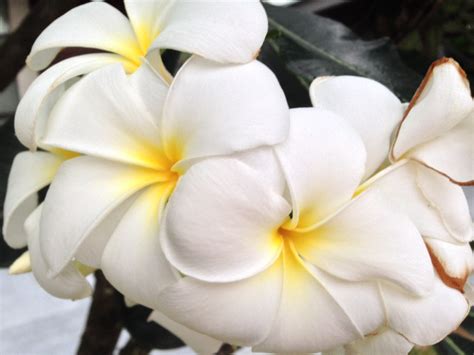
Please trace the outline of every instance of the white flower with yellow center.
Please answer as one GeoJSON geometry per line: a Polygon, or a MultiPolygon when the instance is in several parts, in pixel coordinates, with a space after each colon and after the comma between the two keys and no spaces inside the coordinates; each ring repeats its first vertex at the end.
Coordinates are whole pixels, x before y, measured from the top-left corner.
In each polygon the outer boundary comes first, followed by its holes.
{"type": "Polygon", "coordinates": [[[35,42],[27,60],[29,67],[35,70],[45,69],[54,59],[60,50],[65,47],[83,47],[106,52],[81,55],[61,61],[39,76],[26,93],[19,106],[16,115],[16,130],[19,140],[28,148],[35,149],[43,133],[43,128],[50,108],[62,94],[65,84],[72,79],[112,63],[121,63],[127,73],[133,73],[145,59],[169,82],[172,78],[163,65],[159,49],[168,48],[199,55],[205,58],[222,63],[247,63],[256,57],[266,35],[268,26],[266,13],[258,0],[234,1],[225,1],[147,0],[124,0],[128,18],[112,6],[101,2],[92,2],[73,9],[56,20],[44,30],[35,42]]]}
{"type": "MultiPolygon", "coordinates": [[[[286,178],[282,180],[280,169],[253,168],[232,157],[217,158],[196,163],[183,177],[170,199],[161,231],[163,250],[169,261],[184,277],[163,290],[158,298],[158,309],[172,319],[192,329],[233,344],[251,346],[257,351],[274,352],[316,352],[330,349],[379,330],[387,320],[385,302],[391,307],[401,292],[414,298],[430,293],[435,277],[428,253],[416,228],[404,215],[393,211],[374,190],[352,198],[365,171],[366,154],[362,140],[340,117],[325,110],[308,108],[292,110],[289,140],[275,148],[275,153],[286,178]],[[380,294],[379,284],[391,285],[390,293],[380,294]]],[[[398,327],[409,326],[403,322],[398,327]]]]}
{"type": "Polygon", "coordinates": [[[474,179],[474,121],[473,102],[465,75],[459,65],[451,59],[441,59],[432,65],[410,104],[404,105],[386,88],[373,80],[354,77],[339,77],[318,79],[313,82],[310,92],[313,104],[317,107],[323,107],[339,114],[358,131],[363,138],[370,155],[380,157],[367,165],[374,168],[368,170],[366,177],[371,176],[379,167],[388,154],[393,165],[380,171],[363,184],[361,190],[373,185],[384,191],[386,198],[408,215],[416,225],[429,248],[440,276],[450,285],[462,290],[467,277],[472,270],[472,253],[469,244],[473,235],[468,203],[461,187],[456,184],[471,184],[474,179]],[[391,145],[391,136],[396,136],[391,145]]]}
{"type": "MultiPolygon", "coordinates": [[[[368,180],[359,187],[358,192],[375,188],[395,207],[408,215],[417,227],[427,246],[438,276],[431,297],[417,303],[412,315],[425,322],[431,333],[428,337],[402,332],[408,343],[388,326],[381,336],[371,337],[368,341],[347,345],[348,349],[363,346],[389,346],[384,342],[390,338],[396,350],[413,344],[428,345],[438,341],[455,329],[466,315],[465,301],[460,298],[464,289],[467,277],[472,270],[472,251],[468,242],[472,240],[472,227],[468,204],[462,189],[453,182],[469,184],[473,179],[474,154],[472,142],[474,135],[472,100],[464,71],[451,59],[442,59],[433,64],[411,103],[407,106],[402,104],[395,95],[382,85],[370,79],[346,76],[319,78],[311,84],[310,94],[314,106],[326,108],[340,115],[360,133],[368,152],[369,159],[365,176],[368,180]],[[389,156],[393,166],[383,161],[389,156]]],[[[403,310],[398,312],[400,319],[408,315],[403,310]]]]}
{"type": "Polygon", "coordinates": [[[267,147],[283,141],[288,134],[289,110],[283,93],[274,75],[263,65],[256,61],[241,65],[220,64],[193,56],[180,70],[170,87],[145,64],[128,77],[120,65],[109,66],[90,74],[69,89],[53,109],[42,145],[48,147],[76,152],[82,156],[63,162],[48,191],[41,216],[39,240],[43,256],[52,276],[58,275],[73,261],[95,268],[101,268],[111,283],[131,300],[152,307],[159,290],[178,277],[162,255],[158,235],[162,214],[168,199],[182,176],[186,176],[188,167],[205,158],[256,150],[251,159],[243,157],[251,164],[265,163],[267,147]]]}

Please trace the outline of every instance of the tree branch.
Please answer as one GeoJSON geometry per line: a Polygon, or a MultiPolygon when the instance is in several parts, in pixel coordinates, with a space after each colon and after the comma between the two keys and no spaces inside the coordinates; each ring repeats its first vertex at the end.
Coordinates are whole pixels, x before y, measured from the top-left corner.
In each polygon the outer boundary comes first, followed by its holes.
{"type": "Polygon", "coordinates": [[[123,299],[121,294],[113,288],[105,278],[100,270],[95,273],[96,279],[96,283],[86,325],[81,340],[77,355],[85,355],[96,354],[107,355],[112,354],[123,326],[123,299]]]}
{"type": "Polygon", "coordinates": [[[215,354],[216,355],[226,355],[233,354],[235,350],[233,346],[227,343],[223,343],[221,347],[219,349],[215,354]]]}

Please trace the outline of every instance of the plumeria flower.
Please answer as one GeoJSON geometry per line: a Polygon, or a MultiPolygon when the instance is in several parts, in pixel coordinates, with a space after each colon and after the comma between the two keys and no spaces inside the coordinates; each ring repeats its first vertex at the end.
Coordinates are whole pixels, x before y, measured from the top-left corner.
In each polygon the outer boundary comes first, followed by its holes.
{"type": "MultiPolygon", "coordinates": [[[[432,65],[416,94],[408,106],[401,104],[391,92],[380,84],[372,80],[354,77],[338,77],[315,80],[310,90],[313,105],[326,108],[343,116],[362,136],[368,149],[372,148],[374,157],[381,151],[387,154],[391,135],[395,136],[389,155],[392,165],[384,169],[364,183],[360,190],[374,185],[383,190],[390,202],[408,214],[424,238],[439,274],[447,284],[461,290],[472,268],[472,253],[469,244],[473,235],[468,203],[461,187],[454,183],[470,184],[474,177],[474,120],[473,103],[465,74],[456,62],[451,59],[441,59],[432,65]],[[393,129],[397,116],[399,123],[398,128],[393,129]],[[383,123],[388,117],[387,128],[383,123]]],[[[367,177],[380,167],[381,158],[369,164],[376,169],[369,169],[367,177]]]]}
{"type": "MultiPolygon", "coordinates": [[[[437,284],[431,296],[414,308],[412,312],[432,326],[433,332],[430,338],[414,337],[405,332],[401,332],[411,344],[428,345],[441,339],[456,328],[464,317],[466,311],[459,291],[464,292],[466,279],[473,267],[471,250],[469,243],[472,237],[471,220],[467,201],[461,188],[445,175],[453,174],[468,180],[473,165],[472,138],[472,102],[468,84],[462,71],[455,61],[444,59],[433,64],[415,97],[408,106],[402,105],[390,91],[375,81],[356,77],[340,77],[320,78],[314,81],[310,90],[313,105],[326,108],[343,116],[362,136],[367,149],[373,149],[372,157],[382,152],[389,153],[390,137],[397,131],[398,136],[392,145],[390,156],[392,165],[381,170],[359,187],[358,192],[374,188],[382,192],[391,203],[410,216],[424,238],[437,273],[437,284]],[[438,314],[440,308],[451,310],[450,321],[434,321],[428,317],[436,307],[438,314]],[[411,139],[401,139],[412,144],[401,156],[393,153],[402,134],[412,134],[411,139]],[[428,139],[425,134],[437,125],[439,130],[428,139]],[[411,121],[408,131],[402,126],[411,121]],[[414,134],[413,129],[418,129],[419,135],[414,134]],[[439,129],[445,124],[444,131],[439,129]],[[387,126],[383,126],[387,118],[387,126]]],[[[389,327],[386,332],[363,341],[356,342],[357,346],[383,345],[387,336],[397,337],[389,327]]],[[[367,178],[381,168],[383,154],[368,165],[367,178]]],[[[393,343],[395,347],[393,351],[397,353],[397,346],[404,346],[404,341],[393,343]]],[[[346,350],[355,345],[349,344],[346,350]]],[[[386,161],[383,166],[390,165],[386,161]]]]}
{"type": "Polygon", "coordinates": [[[36,40],[27,60],[29,67],[35,70],[41,70],[50,65],[60,50],[65,47],[84,47],[105,52],[80,55],[60,62],[38,77],[29,89],[20,103],[16,115],[16,129],[19,140],[29,149],[36,149],[38,140],[43,133],[45,115],[60,96],[67,82],[111,63],[121,63],[128,74],[134,72],[146,58],[166,80],[170,81],[171,77],[162,63],[160,49],[167,48],[196,54],[220,63],[247,63],[256,57],[266,35],[268,26],[266,13],[258,0],[238,1],[172,1],[150,0],[144,1],[124,0],[128,18],[115,8],[103,2],[93,2],[74,8],[48,26],[36,40]]]}
{"type": "Polygon", "coordinates": [[[193,57],[182,66],[170,88],[148,65],[143,65],[134,74],[127,76],[121,65],[112,65],[91,73],[68,90],[54,108],[42,144],[47,147],[75,152],[82,156],[63,162],[48,191],[41,216],[39,238],[41,250],[51,277],[58,275],[74,261],[95,268],[101,268],[110,282],[131,300],[153,308],[158,291],[179,277],[162,255],[158,234],[162,215],[168,200],[182,177],[193,164],[205,158],[242,153],[248,150],[263,151],[256,161],[249,158],[248,164],[259,164],[266,159],[266,147],[283,141],[288,133],[289,109],[278,81],[268,68],[256,61],[241,65],[220,64],[198,57],[193,57]]]}
{"type": "MultiPolygon", "coordinates": [[[[287,141],[275,147],[275,154],[283,172],[287,186],[277,177],[282,171],[276,169],[272,180],[264,164],[254,169],[233,156],[206,160],[193,165],[182,178],[170,199],[161,231],[163,251],[170,262],[185,277],[164,289],[158,297],[158,309],[168,317],[194,330],[233,344],[253,347],[253,351],[274,352],[315,352],[328,350],[373,333],[382,328],[387,320],[385,304],[390,307],[404,301],[400,294],[416,299],[429,294],[434,286],[434,274],[428,253],[416,228],[406,216],[391,209],[374,189],[352,198],[365,172],[366,153],[363,142],[356,132],[340,117],[323,109],[306,108],[291,110],[290,134],[287,141]],[[382,295],[378,284],[389,285],[382,295]]],[[[399,327],[415,327],[416,333],[425,331],[408,315],[395,325],[399,327]]]]}

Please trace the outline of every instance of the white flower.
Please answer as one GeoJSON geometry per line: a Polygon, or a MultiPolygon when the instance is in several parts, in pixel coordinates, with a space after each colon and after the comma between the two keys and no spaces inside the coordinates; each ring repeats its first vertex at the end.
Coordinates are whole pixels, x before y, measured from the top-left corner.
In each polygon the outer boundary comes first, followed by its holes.
{"type": "Polygon", "coordinates": [[[91,73],[68,90],[53,109],[42,146],[76,152],[82,156],[63,162],[49,189],[42,212],[40,226],[40,244],[42,254],[52,276],[60,274],[73,260],[95,268],[101,268],[110,282],[131,300],[150,307],[154,307],[156,296],[161,289],[176,279],[177,275],[162,255],[158,234],[165,205],[176,185],[194,163],[208,157],[233,154],[253,149],[262,150],[285,139],[288,133],[289,111],[284,95],[274,75],[263,65],[256,61],[241,65],[220,64],[198,57],[192,57],[180,70],[170,87],[145,64],[128,77],[120,65],[112,65],[91,73]]]}
{"type": "Polygon", "coordinates": [[[81,55],[60,62],[38,77],[29,89],[20,103],[16,115],[16,130],[19,140],[28,148],[35,149],[43,133],[43,128],[50,108],[61,95],[68,81],[112,63],[121,63],[128,74],[134,72],[146,58],[167,81],[171,81],[171,77],[161,61],[160,49],[167,48],[197,54],[208,59],[224,63],[245,63],[255,58],[267,32],[267,18],[264,10],[259,1],[185,1],[179,0],[167,1],[153,0],[143,1],[125,0],[128,18],[111,6],[102,2],[93,2],[74,8],[56,20],[44,30],[35,42],[26,63],[34,70],[42,70],[50,64],[63,47],[85,47],[107,52],[81,55]]]}
{"type": "MultiPolygon", "coordinates": [[[[313,82],[310,91],[313,104],[338,113],[360,133],[370,156],[375,157],[367,166],[366,178],[371,176],[380,167],[392,144],[390,156],[393,164],[380,171],[359,187],[358,191],[377,189],[396,207],[408,215],[415,224],[423,237],[437,272],[436,284],[430,296],[417,300],[400,293],[397,301],[386,298],[385,302],[393,311],[389,313],[386,332],[349,344],[345,347],[349,354],[352,348],[361,349],[367,346],[366,353],[374,346],[385,346],[387,351],[399,354],[402,348],[408,346],[407,341],[395,334],[400,333],[412,344],[429,345],[439,341],[456,328],[465,317],[469,309],[464,295],[456,290],[464,291],[466,279],[472,269],[472,253],[469,243],[472,237],[471,220],[467,201],[462,189],[453,183],[455,177],[466,182],[472,180],[473,152],[472,100],[464,73],[454,61],[443,59],[433,64],[411,103],[406,107],[387,89],[377,82],[368,79],[353,77],[320,78],[313,82]],[[391,138],[396,131],[398,136],[391,145],[391,138]]],[[[386,292],[386,284],[380,292],[386,292]]]]}
{"type": "Polygon", "coordinates": [[[186,276],[162,291],[158,299],[158,309],[172,319],[194,330],[233,344],[252,346],[255,351],[278,352],[316,352],[330,349],[371,334],[385,324],[387,315],[382,301],[386,299],[393,303],[400,292],[415,298],[430,292],[433,286],[434,276],[428,253],[414,225],[405,216],[390,209],[375,191],[368,191],[353,199],[353,195],[365,171],[366,155],[362,139],[340,118],[324,109],[292,109],[290,133],[288,140],[275,148],[277,158],[284,172],[291,203],[285,197],[285,185],[278,177],[281,173],[270,159],[256,168],[252,168],[237,157],[216,158],[196,163],[183,177],[170,199],[161,231],[163,251],[172,265],[186,276]],[[387,294],[380,294],[379,284],[389,284],[387,294]]]}
{"type": "Polygon", "coordinates": [[[438,273],[448,285],[462,289],[468,275],[472,269],[471,249],[468,243],[473,239],[472,223],[466,198],[461,188],[454,183],[470,184],[474,177],[474,120],[473,103],[465,74],[456,62],[450,59],[441,59],[432,65],[411,103],[405,108],[391,92],[380,84],[372,80],[354,77],[338,77],[314,81],[310,91],[313,105],[326,108],[341,115],[360,133],[369,152],[367,156],[381,156],[368,164],[367,178],[379,167],[383,160],[383,154],[387,154],[391,135],[396,135],[389,155],[393,164],[372,177],[360,187],[360,191],[370,186],[380,188],[392,204],[405,212],[416,225],[428,246],[438,273]]]}

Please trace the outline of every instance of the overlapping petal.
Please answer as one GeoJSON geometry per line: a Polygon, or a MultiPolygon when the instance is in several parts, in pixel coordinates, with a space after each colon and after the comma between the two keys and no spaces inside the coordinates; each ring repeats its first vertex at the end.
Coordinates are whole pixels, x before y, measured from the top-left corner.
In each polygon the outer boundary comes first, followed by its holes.
{"type": "Polygon", "coordinates": [[[43,206],[39,206],[29,217],[24,225],[28,235],[28,248],[30,255],[33,273],[37,281],[41,286],[45,290],[56,297],[68,299],[79,299],[87,297],[91,295],[92,289],[90,285],[83,275],[82,275],[71,261],[58,276],[54,278],[48,277],[48,268],[40,249],[39,231],[40,227],[40,219],[43,206]]]}
{"type": "Polygon", "coordinates": [[[347,345],[345,354],[350,355],[361,354],[374,355],[378,354],[391,355],[397,355],[408,354],[413,347],[413,344],[400,334],[388,328],[384,328],[376,332],[376,334],[368,336],[364,339],[356,341],[347,345]]]}
{"type": "Polygon", "coordinates": [[[465,118],[472,109],[472,100],[468,81],[466,75],[457,63],[451,59],[443,58],[433,63],[407,109],[397,134],[391,154],[393,159],[397,160],[405,154],[411,155],[410,150],[444,134],[457,125],[465,118]]]}
{"type": "Polygon", "coordinates": [[[226,342],[237,345],[253,345],[259,343],[267,336],[278,309],[280,301],[280,291],[282,287],[282,260],[280,259],[265,271],[247,279],[229,283],[209,283],[186,277],[165,289],[158,297],[159,309],[168,317],[189,328],[226,342]]]}
{"type": "Polygon", "coordinates": [[[151,185],[137,197],[122,217],[107,243],[101,259],[101,267],[107,279],[113,284],[116,289],[134,301],[150,308],[156,308],[156,298],[160,291],[177,279],[178,275],[167,261],[161,249],[159,238],[159,231],[163,209],[173,185],[168,183],[151,185]]]}
{"type": "Polygon", "coordinates": [[[266,14],[260,2],[256,0],[223,2],[215,1],[177,1],[167,8],[160,27],[158,36],[152,45],[150,49],[168,48],[196,54],[214,61],[225,63],[246,63],[255,58],[258,54],[268,29],[268,22],[266,14]]]}
{"type": "Polygon", "coordinates": [[[64,149],[111,160],[129,163],[148,168],[163,169],[168,168],[170,164],[164,155],[161,143],[158,122],[161,112],[149,112],[162,106],[167,90],[166,84],[150,70],[143,68],[128,78],[120,65],[111,65],[91,73],[67,91],[56,105],[51,115],[47,131],[43,143],[48,146],[64,149]]]}
{"type": "Polygon", "coordinates": [[[308,266],[297,256],[295,251],[287,244],[282,255],[284,266],[282,296],[278,313],[273,323],[272,330],[263,342],[254,347],[253,351],[285,353],[292,352],[315,352],[328,350],[363,336],[362,330],[372,331],[383,323],[383,307],[377,299],[376,289],[371,289],[363,284],[345,285],[339,280],[308,266]],[[361,318],[361,309],[353,309],[359,306],[363,307],[364,302],[371,305],[371,312],[361,318]]]}
{"type": "Polygon", "coordinates": [[[433,289],[430,294],[424,297],[417,297],[408,293],[394,285],[385,284],[381,285],[381,292],[387,313],[387,325],[397,332],[404,335],[411,342],[418,345],[431,345],[440,341],[457,328],[464,319],[469,311],[470,307],[463,294],[456,290],[447,286],[436,276],[433,289]]]}
{"type": "Polygon", "coordinates": [[[323,77],[315,79],[310,87],[310,95],[313,106],[329,110],[343,117],[359,134],[364,142],[367,153],[367,160],[365,177],[371,176],[387,157],[389,151],[392,132],[402,119],[405,108],[398,98],[387,88],[376,81],[366,78],[351,76],[338,76],[336,77],[323,77]]]}
{"type": "Polygon", "coordinates": [[[425,242],[428,248],[434,265],[440,277],[444,283],[450,287],[457,289],[463,292],[466,281],[473,269],[473,256],[471,248],[468,243],[460,244],[455,244],[435,239],[425,238],[425,242]]]}
{"type": "Polygon", "coordinates": [[[105,65],[122,61],[119,55],[103,53],[101,54],[88,54],[75,57],[64,60],[53,66],[40,75],[30,86],[21,100],[15,114],[15,131],[18,138],[22,144],[31,149],[36,149],[38,143],[38,139],[42,137],[51,109],[57,101],[59,97],[63,94],[67,84],[71,79],[81,75],[86,74],[105,65]]]}
{"type": "MultiPolygon", "coordinates": [[[[163,177],[156,171],[117,163],[90,157],[83,156],[67,161],[62,165],[49,189],[44,205],[41,222],[40,238],[41,248],[46,261],[53,275],[59,273],[73,257],[86,239],[106,222],[105,231],[96,234],[97,240],[91,239],[90,247],[82,250],[83,254],[91,253],[95,255],[100,255],[107,239],[112,231],[117,218],[111,218],[107,220],[111,213],[119,214],[125,212],[119,208],[124,203],[137,191],[151,184],[161,181],[163,177]]],[[[85,260],[79,257],[80,262],[85,260]]]]}
{"type": "Polygon", "coordinates": [[[357,134],[343,119],[331,112],[320,108],[291,109],[291,124],[289,138],[283,143],[275,148],[286,177],[293,204],[293,224],[302,227],[311,225],[323,219],[334,212],[350,200],[364,173],[366,154],[362,140],[357,134]]]}
{"type": "Polygon", "coordinates": [[[167,317],[159,311],[155,310],[150,315],[150,320],[154,321],[167,329],[176,335],[188,346],[198,354],[213,354],[217,352],[222,344],[222,341],[217,340],[206,335],[199,333],[187,328],[167,317]]]}
{"type": "Polygon", "coordinates": [[[295,247],[304,259],[331,274],[340,278],[351,281],[362,281],[378,279],[389,280],[398,284],[410,291],[419,294],[425,294],[429,292],[433,284],[434,275],[429,256],[422,239],[413,223],[404,215],[391,209],[388,203],[380,197],[376,190],[372,190],[363,194],[315,228],[310,228],[306,233],[296,234],[294,239],[295,247]]]}
{"type": "Polygon", "coordinates": [[[456,183],[464,185],[474,185],[474,107],[470,116],[446,133],[416,148],[410,155],[411,158],[416,160],[446,176],[456,183]]]}
{"type": "Polygon", "coordinates": [[[200,162],[191,167],[181,179],[169,202],[165,223],[162,230],[163,249],[170,262],[183,273],[201,280],[217,282],[229,282],[252,276],[262,271],[274,262],[281,250],[282,242],[277,233],[277,229],[289,215],[291,210],[288,203],[268,185],[268,181],[262,179],[255,170],[236,159],[228,158],[215,158],[200,162]]]}
{"type": "Polygon", "coordinates": [[[227,65],[215,63],[198,57],[192,57],[179,71],[171,87],[165,104],[163,120],[163,135],[166,145],[167,154],[177,160],[229,154],[265,145],[272,145],[282,141],[287,137],[289,121],[289,110],[284,94],[274,74],[262,64],[256,61],[241,65],[227,65]]]}
{"type": "Polygon", "coordinates": [[[83,47],[92,48],[119,54],[140,66],[136,59],[142,53],[128,19],[118,10],[108,4],[100,2],[92,2],[74,8],[64,15],[58,18],[45,29],[36,40],[27,59],[27,63],[33,70],[40,70],[46,68],[53,60],[59,51],[65,47],[83,47]]]}
{"type": "Polygon", "coordinates": [[[14,160],[10,172],[4,206],[4,214],[3,233],[6,243],[14,248],[20,248],[25,246],[27,242],[26,233],[24,229],[24,222],[37,206],[38,202],[37,196],[37,192],[48,185],[53,178],[63,160],[61,157],[47,152],[22,152],[17,155],[14,160]]]}
{"type": "Polygon", "coordinates": [[[470,240],[472,236],[472,229],[466,199],[460,187],[450,183],[446,178],[414,162],[403,162],[386,170],[367,184],[367,187],[375,187],[384,194],[385,198],[391,203],[392,207],[398,208],[409,217],[416,226],[422,236],[438,239],[450,242],[458,242],[462,243],[470,240]],[[420,169],[428,171],[423,171],[419,174],[420,169]]]}

